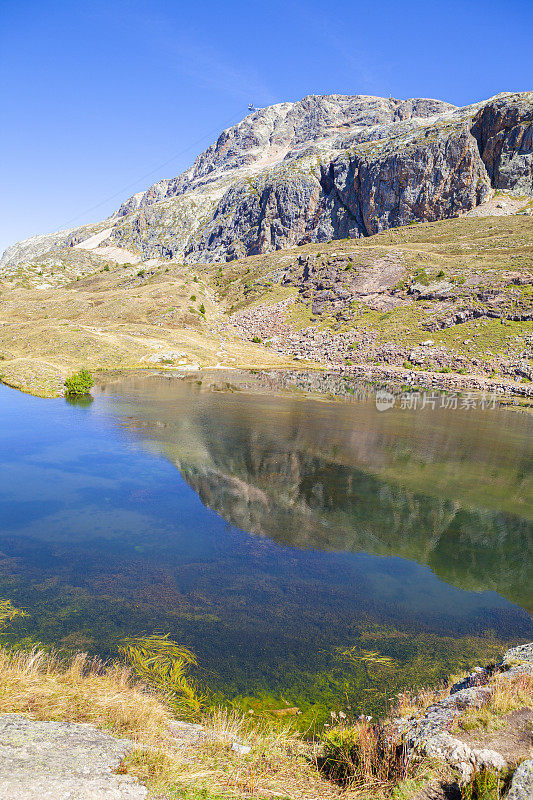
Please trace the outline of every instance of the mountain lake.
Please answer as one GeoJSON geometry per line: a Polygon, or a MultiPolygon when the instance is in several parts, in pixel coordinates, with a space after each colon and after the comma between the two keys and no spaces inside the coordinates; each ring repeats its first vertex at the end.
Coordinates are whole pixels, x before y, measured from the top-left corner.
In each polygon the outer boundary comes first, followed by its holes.
{"type": "Polygon", "coordinates": [[[332,374],[212,373],[178,377],[166,374],[111,376],[98,382],[93,400],[38,399],[0,385],[0,595],[28,613],[14,620],[4,638],[11,644],[42,645],[113,658],[122,637],[160,632],[191,648],[199,661],[194,675],[214,703],[230,701],[246,711],[298,709],[301,726],[325,724],[332,710],[379,715],[402,688],[438,683],[459,670],[498,658],[507,646],[532,638],[533,416],[530,409],[508,407],[483,396],[397,395],[391,407],[371,389],[332,374]]]}

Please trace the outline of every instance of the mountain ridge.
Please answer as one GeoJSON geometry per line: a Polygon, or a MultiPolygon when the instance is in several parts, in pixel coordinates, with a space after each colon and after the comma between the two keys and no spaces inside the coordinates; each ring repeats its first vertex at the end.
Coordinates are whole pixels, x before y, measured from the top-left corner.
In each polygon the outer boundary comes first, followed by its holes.
{"type": "Polygon", "coordinates": [[[187,263],[222,262],[306,243],[365,236],[414,221],[432,221],[460,215],[483,203],[498,188],[525,195],[533,195],[533,92],[506,93],[460,108],[439,100],[416,98],[402,100],[361,95],[310,95],[295,103],[281,103],[254,111],[237,124],[225,130],[181,175],[160,181],[127,199],[112,216],[98,223],[27,239],[8,248],[0,261],[0,268],[27,263],[61,247],[77,247],[98,233],[102,238],[91,250],[97,255],[114,258],[108,247],[124,250],[124,260],[180,259],[187,263]]]}

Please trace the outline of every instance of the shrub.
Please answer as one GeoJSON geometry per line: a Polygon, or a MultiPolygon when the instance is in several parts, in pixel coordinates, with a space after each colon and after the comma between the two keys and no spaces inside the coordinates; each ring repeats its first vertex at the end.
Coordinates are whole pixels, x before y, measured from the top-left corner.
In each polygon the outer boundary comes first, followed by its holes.
{"type": "Polygon", "coordinates": [[[423,285],[429,285],[430,281],[428,276],[425,270],[424,269],[420,269],[416,271],[415,276],[416,282],[423,285]]]}
{"type": "Polygon", "coordinates": [[[195,300],[196,302],[196,295],[191,295],[190,298],[190,300],[194,302],[195,300]]]}
{"type": "Polygon", "coordinates": [[[252,339],[252,342],[255,343],[262,343],[262,339],[260,337],[256,336],[255,335],[252,339]]]}
{"type": "Polygon", "coordinates": [[[400,734],[391,727],[370,724],[366,720],[351,726],[332,729],[322,738],[324,755],[321,765],[322,771],[329,777],[344,785],[353,785],[368,790],[375,788],[390,787],[415,774],[415,769],[418,765],[409,754],[400,734]]]}
{"type": "Polygon", "coordinates": [[[444,278],[445,276],[445,274],[443,270],[441,269],[437,274],[436,278],[444,278]]]}
{"type": "Polygon", "coordinates": [[[205,308],[204,304],[201,304],[199,308],[199,312],[204,315],[206,312],[205,313],[205,308]]]}
{"type": "Polygon", "coordinates": [[[94,385],[94,381],[90,372],[86,369],[82,369],[77,373],[67,378],[64,383],[66,396],[79,396],[89,394],[90,390],[94,385]]]}

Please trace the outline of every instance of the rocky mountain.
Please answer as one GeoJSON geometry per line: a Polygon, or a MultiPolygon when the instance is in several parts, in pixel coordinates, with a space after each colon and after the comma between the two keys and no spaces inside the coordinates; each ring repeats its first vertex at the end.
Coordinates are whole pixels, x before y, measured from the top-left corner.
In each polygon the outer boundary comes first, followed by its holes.
{"type": "Polygon", "coordinates": [[[499,94],[490,100],[461,108],[437,100],[380,98],[367,96],[309,96],[296,103],[283,103],[255,111],[237,125],[228,129],[180,176],[159,182],[124,202],[116,213],[102,223],[29,239],[7,249],[0,263],[4,270],[54,254],[68,246],[113,260],[134,262],[170,258],[192,263],[222,262],[306,243],[367,236],[415,221],[432,221],[461,215],[486,201],[497,188],[521,195],[533,194],[533,92],[499,94]]]}

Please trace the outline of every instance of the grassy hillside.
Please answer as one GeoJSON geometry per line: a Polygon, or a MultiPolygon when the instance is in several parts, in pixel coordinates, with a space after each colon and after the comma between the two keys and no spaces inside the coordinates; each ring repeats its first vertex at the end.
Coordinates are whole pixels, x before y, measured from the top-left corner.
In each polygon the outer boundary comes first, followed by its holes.
{"type": "Polygon", "coordinates": [[[231,263],[224,268],[213,267],[210,277],[217,287],[219,297],[235,313],[295,296],[299,301],[286,312],[294,329],[312,325],[324,331],[370,333],[377,348],[388,343],[413,347],[428,339],[458,355],[490,362],[495,358],[521,359],[533,332],[533,221],[528,215],[480,218],[463,218],[396,228],[366,239],[335,241],[321,245],[311,245],[231,263]],[[385,261],[398,266],[398,280],[388,285],[385,280],[368,299],[351,291],[351,301],[340,310],[332,303],[319,316],[313,315],[313,296],[321,287],[320,278],[330,270],[336,272],[327,282],[350,286],[350,276],[378,270],[385,261]],[[307,296],[301,290],[304,282],[288,285],[282,283],[280,273],[301,260],[315,260],[320,276],[307,296]],[[444,299],[417,297],[407,291],[412,284],[431,285],[449,283],[452,287],[444,299]],[[445,320],[463,308],[479,310],[481,316],[432,331],[435,322],[445,320]],[[393,308],[379,307],[379,294],[399,301],[393,308]],[[486,293],[485,301],[478,296],[486,293]]]}
{"type": "Polygon", "coordinates": [[[302,360],[315,365],[386,365],[398,370],[419,370],[493,376],[520,384],[531,383],[531,344],[533,340],[533,219],[526,215],[463,218],[396,228],[369,238],[306,245],[222,264],[188,266],[172,261],[153,261],[143,264],[118,264],[72,248],[63,248],[0,278],[0,371],[5,381],[38,394],[59,394],[65,376],[81,366],[97,369],[228,367],[283,367],[302,360]]]}

